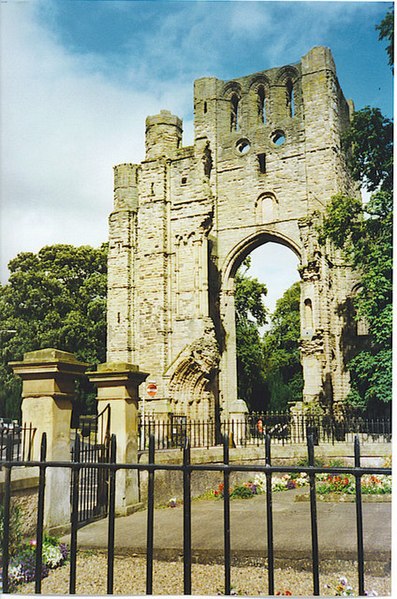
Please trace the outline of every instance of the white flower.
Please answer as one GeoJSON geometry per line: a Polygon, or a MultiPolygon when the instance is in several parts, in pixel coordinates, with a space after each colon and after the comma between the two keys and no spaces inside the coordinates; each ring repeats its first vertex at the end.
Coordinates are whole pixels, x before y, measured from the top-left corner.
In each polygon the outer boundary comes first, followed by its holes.
{"type": "Polygon", "coordinates": [[[340,584],[344,586],[347,585],[347,581],[346,577],[341,577],[340,580],[340,584]]]}
{"type": "Polygon", "coordinates": [[[43,545],[43,562],[51,568],[55,568],[61,564],[63,560],[62,554],[59,548],[51,545],[43,545]]]}
{"type": "Polygon", "coordinates": [[[9,569],[9,577],[11,581],[18,582],[23,582],[24,578],[22,570],[22,566],[23,565],[19,564],[16,566],[11,566],[9,569]]]}

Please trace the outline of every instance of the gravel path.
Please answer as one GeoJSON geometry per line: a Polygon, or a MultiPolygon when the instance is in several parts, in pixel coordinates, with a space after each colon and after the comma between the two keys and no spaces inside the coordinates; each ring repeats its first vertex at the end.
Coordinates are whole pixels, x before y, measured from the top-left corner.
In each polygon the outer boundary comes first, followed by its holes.
{"type": "MultiPolygon", "coordinates": [[[[106,582],[107,560],[104,554],[89,552],[79,554],[77,561],[77,595],[106,595],[106,582]]],[[[145,595],[146,560],[141,557],[115,557],[114,595],[145,595]]],[[[233,566],[231,573],[232,586],[238,595],[267,596],[267,573],[263,566],[233,566]]],[[[183,595],[183,562],[174,562],[154,561],[153,595],[183,595]]],[[[224,568],[220,565],[192,564],[192,595],[212,595],[223,594],[224,584],[224,568]]],[[[289,568],[275,569],[275,592],[284,593],[289,590],[293,596],[312,596],[312,572],[293,570],[289,568]]],[[[335,596],[335,588],[339,581],[340,576],[345,576],[353,589],[357,591],[357,570],[350,566],[342,571],[320,575],[320,592],[322,596],[335,596]],[[332,588],[324,588],[327,583],[332,588]]],[[[68,595],[69,564],[56,570],[50,571],[50,576],[42,581],[42,593],[47,595],[54,594],[68,595]]],[[[366,591],[375,590],[378,596],[389,596],[391,592],[391,577],[377,577],[368,575],[365,579],[366,591]]],[[[19,587],[18,593],[27,594],[34,594],[34,583],[19,587]]]]}

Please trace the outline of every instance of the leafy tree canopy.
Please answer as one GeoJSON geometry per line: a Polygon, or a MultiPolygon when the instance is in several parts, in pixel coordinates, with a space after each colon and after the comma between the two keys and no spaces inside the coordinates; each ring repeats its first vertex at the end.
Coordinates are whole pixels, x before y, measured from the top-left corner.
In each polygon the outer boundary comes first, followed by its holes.
{"type": "Polygon", "coordinates": [[[394,64],[394,12],[393,7],[387,12],[385,18],[381,22],[376,28],[379,32],[379,40],[385,40],[389,42],[386,49],[388,56],[388,63],[392,68],[394,64]]]}
{"type": "Polygon", "coordinates": [[[86,246],[56,245],[43,247],[37,254],[29,252],[21,253],[9,263],[10,276],[8,283],[1,288],[0,303],[0,328],[2,332],[0,360],[0,401],[1,411],[10,416],[18,417],[20,384],[7,365],[9,361],[22,359],[24,352],[50,347],[75,353],[77,358],[92,365],[105,361],[106,341],[107,243],[96,249],[86,246]],[[6,331],[17,331],[12,333],[6,331]]]}
{"type": "Polygon", "coordinates": [[[251,257],[247,257],[237,272],[235,278],[236,339],[237,353],[238,396],[245,400],[251,409],[256,409],[258,402],[263,401],[263,350],[259,328],[266,324],[269,312],[263,303],[263,298],[267,293],[266,285],[262,284],[258,280],[247,275],[247,271],[251,263],[251,257]]]}
{"type": "Polygon", "coordinates": [[[248,276],[247,272],[251,265],[251,258],[249,255],[243,262],[236,274],[235,279],[235,305],[237,321],[247,321],[256,323],[260,327],[266,324],[268,316],[268,311],[263,303],[263,299],[267,294],[267,288],[265,284],[259,282],[258,279],[248,276]]]}
{"type": "Polygon", "coordinates": [[[271,318],[271,329],[265,333],[263,342],[264,352],[264,373],[270,397],[269,404],[269,409],[275,411],[285,411],[288,407],[288,402],[302,401],[303,377],[300,359],[299,341],[300,337],[300,283],[296,282],[289,288],[277,302],[275,311],[271,318]]]}
{"type": "Polygon", "coordinates": [[[367,187],[368,191],[372,192],[376,190],[391,191],[392,187],[393,141],[393,124],[388,118],[384,117],[378,108],[366,107],[354,113],[350,126],[344,137],[344,146],[348,151],[348,164],[355,179],[367,187]]]}
{"type": "Polygon", "coordinates": [[[350,151],[349,163],[353,177],[369,190],[373,192],[367,204],[363,204],[359,199],[338,195],[334,197],[328,207],[319,238],[322,244],[328,238],[344,252],[346,258],[360,275],[360,284],[356,295],[353,300],[357,319],[365,319],[369,326],[370,338],[367,347],[358,352],[347,364],[351,374],[352,390],[347,400],[356,407],[377,409],[392,399],[392,379],[391,375],[392,355],[391,346],[392,324],[392,226],[393,222],[392,203],[392,165],[393,153],[391,121],[383,116],[379,110],[367,107],[354,114],[350,128],[345,137],[345,143],[350,151]]]}

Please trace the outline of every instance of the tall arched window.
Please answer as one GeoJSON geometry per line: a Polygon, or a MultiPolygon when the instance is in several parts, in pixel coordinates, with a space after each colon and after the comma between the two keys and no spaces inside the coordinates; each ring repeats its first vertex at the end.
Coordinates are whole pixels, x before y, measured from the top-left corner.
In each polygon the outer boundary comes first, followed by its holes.
{"type": "Polygon", "coordinates": [[[294,89],[292,80],[289,77],[286,82],[286,101],[288,112],[290,117],[293,117],[295,112],[294,99],[294,89]]]}
{"type": "Polygon", "coordinates": [[[258,86],[257,95],[258,117],[258,118],[261,123],[266,123],[266,98],[265,89],[263,85],[258,86]]]}
{"type": "Polygon", "coordinates": [[[233,131],[237,131],[239,127],[239,116],[238,112],[239,106],[239,96],[235,93],[233,93],[231,97],[230,104],[231,102],[231,111],[230,130],[233,131]]]}

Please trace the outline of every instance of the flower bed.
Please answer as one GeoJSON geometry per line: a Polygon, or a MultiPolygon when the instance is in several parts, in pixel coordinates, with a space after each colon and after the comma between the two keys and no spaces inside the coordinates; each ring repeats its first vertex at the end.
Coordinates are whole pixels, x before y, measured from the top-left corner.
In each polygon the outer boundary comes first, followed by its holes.
{"type": "MultiPolygon", "coordinates": [[[[324,474],[316,474],[316,488],[317,494],[321,500],[327,495],[331,500],[337,500],[351,496],[353,501],[356,491],[354,475],[324,474]]],[[[391,496],[392,484],[390,475],[364,475],[361,480],[361,489],[363,495],[371,496],[391,496]]],[[[258,494],[266,492],[266,474],[257,474],[253,480],[236,486],[230,490],[230,499],[248,499],[258,494]]],[[[286,491],[306,487],[309,485],[309,476],[305,473],[293,474],[287,474],[272,477],[272,491],[277,492],[286,491]]],[[[223,498],[224,494],[224,486],[222,482],[215,490],[211,490],[200,497],[201,499],[223,498]]]]}
{"type": "MultiPolygon", "coordinates": [[[[20,545],[17,550],[11,557],[9,565],[9,582],[10,592],[14,592],[18,585],[35,580],[36,570],[36,540],[31,541],[20,545]]],[[[43,540],[42,553],[42,563],[41,578],[48,576],[49,570],[57,568],[63,564],[68,559],[68,550],[65,544],[59,543],[57,538],[46,535],[43,540]]]]}
{"type": "MultiPolygon", "coordinates": [[[[322,495],[332,493],[350,494],[354,495],[356,491],[355,482],[355,477],[351,475],[336,475],[330,474],[328,475],[318,475],[317,480],[317,492],[322,495]]],[[[361,480],[361,488],[362,494],[375,495],[391,494],[392,486],[391,476],[387,475],[364,475],[361,480]]]]}

